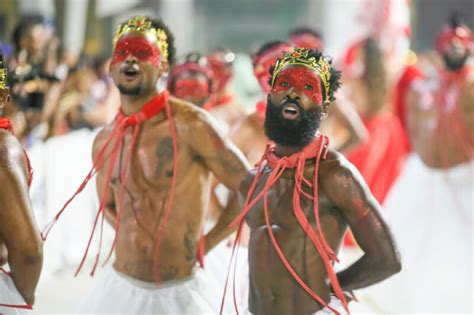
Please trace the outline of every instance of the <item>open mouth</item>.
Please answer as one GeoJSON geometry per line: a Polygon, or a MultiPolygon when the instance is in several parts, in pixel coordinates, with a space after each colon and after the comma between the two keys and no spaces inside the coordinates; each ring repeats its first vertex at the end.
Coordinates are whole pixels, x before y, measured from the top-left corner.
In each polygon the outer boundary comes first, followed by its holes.
{"type": "Polygon", "coordinates": [[[124,76],[126,80],[132,80],[136,78],[139,74],[139,70],[137,66],[127,66],[121,70],[121,72],[124,76]]]}
{"type": "Polygon", "coordinates": [[[300,114],[300,110],[298,106],[297,105],[292,103],[289,103],[283,106],[281,111],[283,118],[290,120],[294,120],[298,118],[300,114]]]}

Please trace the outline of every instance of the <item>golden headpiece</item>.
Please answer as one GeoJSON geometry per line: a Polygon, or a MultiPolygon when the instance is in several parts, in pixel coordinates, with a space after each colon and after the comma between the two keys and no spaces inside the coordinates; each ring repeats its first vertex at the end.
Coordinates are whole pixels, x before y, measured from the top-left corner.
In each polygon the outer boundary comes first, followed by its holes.
{"type": "Polygon", "coordinates": [[[132,31],[137,32],[147,37],[152,40],[156,41],[159,49],[164,58],[168,58],[168,49],[167,36],[164,30],[157,28],[153,27],[151,21],[147,17],[141,16],[135,16],[127,21],[126,23],[118,26],[114,35],[113,42],[113,46],[114,48],[120,37],[127,33],[132,31]]]}
{"type": "Polygon", "coordinates": [[[314,56],[309,56],[310,49],[300,48],[295,48],[292,52],[284,54],[283,58],[277,60],[273,73],[271,81],[271,85],[273,88],[276,78],[281,70],[285,67],[289,65],[300,65],[309,68],[309,69],[317,72],[323,84],[325,91],[325,101],[329,101],[330,97],[330,82],[331,74],[330,70],[331,66],[330,61],[321,55],[318,61],[314,56]]]}
{"type": "Polygon", "coordinates": [[[7,86],[7,69],[5,64],[4,63],[3,56],[1,52],[0,53],[0,89],[5,89],[7,86]]]}

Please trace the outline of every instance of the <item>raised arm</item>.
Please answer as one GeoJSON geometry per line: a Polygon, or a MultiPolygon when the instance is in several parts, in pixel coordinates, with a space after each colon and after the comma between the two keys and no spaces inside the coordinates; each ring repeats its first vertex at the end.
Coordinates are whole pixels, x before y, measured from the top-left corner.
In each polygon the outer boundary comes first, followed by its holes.
{"type": "Polygon", "coordinates": [[[0,131],[0,181],[1,185],[0,192],[0,239],[3,239],[8,253],[8,261],[12,274],[13,281],[16,287],[28,304],[33,304],[35,299],[35,291],[41,272],[43,258],[42,253],[42,240],[34,218],[28,193],[28,175],[26,159],[18,141],[11,135],[4,131],[0,131]]]}
{"type": "Polygon", "coordinates": [[[386,223],[381,214],[381,207],[372,195],[358,171],[341,156],[334,158],[333,164],[322,182],[322,189],[333,203],[338,207],[354,235],[364,254],[360,259],[346,269],[337,274],[339,280],[343,290],[348,291],[369,286],[385,279],[401,270],[400,258],[393,238],[386,223]]]}
{"type": "Polygon", "coordinates": [[[215,124],[215,120],[206,114],[197,124],[193,130],[193,136],[192,147],[196,154],[203,159],[204,162],[221,183],[223,183],[231,192],[231,198],[219,218],[215,226],[206,236],[206,253],[233,231],[226,227],[238,214],[240,211],[237,195],[237,191],[243,178],[249,169],[249,164],[241,152],[228,140],[223,138],[215,124]]]}

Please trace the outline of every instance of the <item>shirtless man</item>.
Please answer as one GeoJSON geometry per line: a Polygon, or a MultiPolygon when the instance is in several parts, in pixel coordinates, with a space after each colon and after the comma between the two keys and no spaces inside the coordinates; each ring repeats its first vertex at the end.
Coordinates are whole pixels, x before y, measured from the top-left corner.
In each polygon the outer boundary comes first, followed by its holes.
{"type": "Polygon", "coordinates": [[[173,66],[170,72],[168,80],[168,89],[173,96],[192,103],[202,108],[209,109],[210,107],[210,99],[214,90],[214,74],[212,70],[208,65],[206,57],[194,52],[187,55],[181,63],[173,66]]]}
{"type": "Polygon", "coordinates": [[[210,113],[219,121],[227,126],[228,130],[238,122],[245,114],[245,108],[235,100],[235,96],[229,84],[233,76],[233,63],[235,59],[235,54],[229,49],[222,48],[214,51],[208,55],[209,64],[215,75],[215,81],[216,85],[211,106],[210,113]]]}
{"type": "Polygon", "coordinates": [[[459,17],[454,17],[450,25],[446,25],[438,37],[436,43],[436,50],[445,63],[434,78],[428,74],[412,83],[411,90],[407,96],[408,104],[408,127],[415,150],[426,165],[432,168],[445,169],[468,162],[474,158],[474,67],[472,57],[472,50],[474,38],[471,30],[460,21],[459,17]]]}
{"type": "MultiPolygon", "coordinates": [[[[34,218],[28,193],[28,187],[31,177],[27,159],[17,139],[12,135],[11,124],[9,120],[0,116],[0,181],[1,185],[0,192],[0,313],[13,314],[22,314],[22,309],[31,308],[35,301],[35,292],[42,268],[42,241],[34,218]],[[8,272],[1,267],[7,263],[12,272],[8,272]]],[[[7,103],[9,98],[9,88],[1,87],[0,92],[0,112],[7,103]]]]}
{"type": "Polygon", "coordinates": [[[102,130],[96,137],[93,149],[94,160],[99,161],[95,166],[98,171],[97,181],[98,195],[103,197],[106,218],[116,229],[115,263],[83,306],[83,312],[121,312],[129,314],[204,314],[216,312],[212,300],[219,301],[215,297],[215,290],[208,285],[207,279],[195,265],[199,245],[205,245],[206,253],[232,232],[226,226],[239,212],[238,202],[233,202],[225,209],[214,227],[205,236],[205,242],[199,243],[209,198],[210,179],[212,173],[232,191],[236,191],[248,167],[241,153],[218,133],[214,121],[207,112],[189,103],[168,96],[168,91],[158,92],[155,83],[166,73],[174,58],[173,36],[161,20],[152,20],[146,17],[134,17],[119,26],[114,38],[114,50],[110,73],[121,94],[121,108],[114,123],[102,130]],[[111,149],[106,142],[109,137],[123,144],[111,149]],[[100,166],[105,159],[105,165],[100,166]]]}
{"type": "Polygon", "coordinates": [[[273,71],[265,122],[265,133],[276,145],[268,147],[256,171],[245,177],[240,189],[241,196],[246,200],[244,210],[235,223],[245,219],[251,230],[249,249],[250,290],[249,309],[252,314],[324,314],[334,311],[343,312],[343,304],[347,308],[345,292],[365,287],[381,281],[399,271],[401,267],[395,244],[381,214],[381,208],[371,194],[357,170],[340,154],[328,147],[328,139],[317,131],[322,118],[328,114],[335,91],[339,88],[339,74],[319,52],[305,49],[296,49],[278,61],[273,71]],[[350,226],[365,255],[348,268],[335,274],[332,267],[344,234],[350,226]],[[310,198],[316,198],[319,202],[314,204],[310,198]],[[300,284],[304,283],[308,286],[304,289],[300,284]]]}

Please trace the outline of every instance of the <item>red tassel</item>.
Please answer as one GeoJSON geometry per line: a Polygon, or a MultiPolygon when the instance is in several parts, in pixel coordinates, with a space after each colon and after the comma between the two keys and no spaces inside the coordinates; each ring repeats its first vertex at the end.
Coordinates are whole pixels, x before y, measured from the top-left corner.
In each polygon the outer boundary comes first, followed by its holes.
{"type": "Polygon", "coordinates": [[[247,195],[245,205],[241,213],[229,226],[234,226],[238,223],[239,225],[232,253],[229,267],[224,289],[224,294],[222,299],[220,313],[222,314],[224,306],[231,264],[234,262],[234,306],[238,315],[238,311],[235,290],[235,278],[237,254],[234,261],[234,253],[239,252],[237,247],[240,240],[241,230],[246,216],[253,206],[263,197],[264,203],[264,210],[267,230],[273,245],[285,267],[305,291],[323,306],[328,308],[336,314],[340,314],[331,307],[310,288],[299,276],[290,264],[280,247],[272,231],[268,208],[268,203],[267,194],[272,185],[277,182],[286,169],[296,169],[295,174],[295,184],[293,196],[293,202],[294,214],[301,227],[311,240],[323,260],[327,273],[336,295],[340,299],[344,306],[345,310],[349,313],[347,302],[340,286],[336,275],[332,267],[332,261],[338,261],[337,257],[326,241],[321,228],[319,219],[318,196],[318,171],[320,158],[326,158],[329,141],[327,137],[318,134],[314,141],[300,152],[287,157],[278,158],[274,153],[275,147],[268,144],[264,155],[261,160],[257,165],[257,172],[247,195]],[[314,201],[314,209],[317,229],[313,230],[301,206],[301,196],[302,196],[314,201]],[[264,166],[263,161],[273,169],[266,182],[263,190],[254,197],[253,196],[258,181],[263,172],[264,166]],[[312,183],[304,177],[304,169],[305,161],[316,157],[314,183],[312,183]],[[303,184],[313,189],[313,196],[305,192],[302,188],[303,184]]]}

